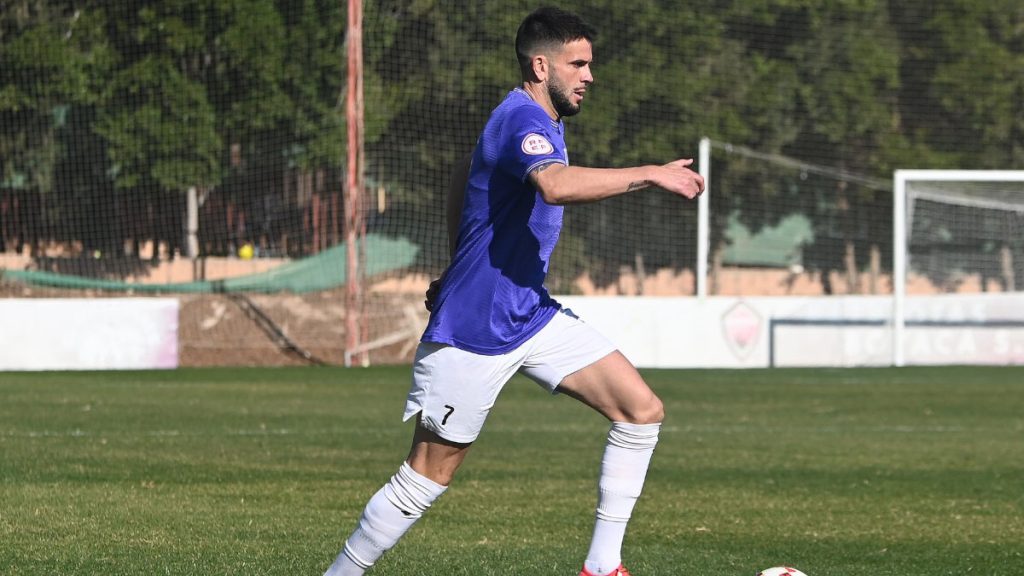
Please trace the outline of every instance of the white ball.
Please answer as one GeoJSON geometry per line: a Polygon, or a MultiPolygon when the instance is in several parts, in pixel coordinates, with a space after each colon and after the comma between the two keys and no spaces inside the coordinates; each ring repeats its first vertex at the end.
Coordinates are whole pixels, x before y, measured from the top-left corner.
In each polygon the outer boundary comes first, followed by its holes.
{"type": "Polygon", "coordinates": [[[759,576],[806,576],[803,572],[791,567],[774,567],[763,570],[757,574],[759,576]]]}

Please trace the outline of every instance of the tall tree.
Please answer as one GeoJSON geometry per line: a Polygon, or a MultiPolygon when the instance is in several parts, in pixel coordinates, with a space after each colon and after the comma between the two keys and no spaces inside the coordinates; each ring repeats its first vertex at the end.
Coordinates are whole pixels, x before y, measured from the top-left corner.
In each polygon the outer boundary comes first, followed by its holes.
{"type": "Polygon", "coordinates": [[[52,194],[55,188],[54,171],[63,155],[57,133],[67,122],[69,110],[77,104],[87,105],[94,102],[91,79],[102,75],[106,60],[96,12],[88,3],[22,0],[6,3],[0,13],[0,189],[23,191],[20,214],[15,215],[22,227],[22,233],[33,237],[32,248],[34,253],[41,236],[49,227],[47,200],[52,204],[52,194]]]}
{"type": "MultiPolygon", "coordinates": [[[[885,0],[834,2],[811,0],[805,6],[808,23],[808,38],[793,47],[789,54],[797,63],[801,79],[800,102],[804,123],[800,140],[806,158],[808,142],[816,153],[814,159],[839,170],[884,177],[889,171],[884,155],[886,142],[897,136],[897,99],[899,84],[899,53],[896,33],[890,25],[885,0]]],[[[889,195],[883,191],[854,187],[851,182],[840,177],[835,181],[833,218],[820,218],[816,237],[821,241],[839,240],[847,293],[860,293],[860,269],[865,262],[875,263],[873,273],[877,277],[881,241],[890,237],[871,226],[879,220],[879,206],[886,207],[889,195]]],[[[831,266],[827,259],[818,262],[827,287],[831,266]]]]}
{"type": "Polygon", "coordinates": [[[954,152],[962,165],[974,168],[991,168],[1024,167],[1024,68],[1024,5],[1014,0],[995,0],[987,2],[954,0],[936,5],[934,15],[926,24],[927,29],[939,40],[936,52],[936,65],[932,91],[942,108],[943,129],[957,136],[935,143],[945,148],[955,146],[954,152]]]}
{"type": "MultiPolygon", "coordinates": [[[[112,177],[126,210],[137,216],[109,239],[115,244],[127,237],[149,237],[156,244],[165,240],[173,253],[185,234],[181,226],[184,194],[190,186],[207,187],[219,183],[221,176],[220,156],[222,141],[216,130],[216,114],[207,92],[194,70],[194,62],[204,62],[205,34],[202,25],[209,22],[211,7],[204,2],[131,0],[108,5],[108,36],[116,51],[116,68],[103,94],[103,105],[96,123],[96,130],[106,141],[112,177]]],[[[159,253],[154,249],[152,256],[155,260],[159,253]]]]}
{"type": "MultiPolygon", "coordinates": [[[[119,54],[118,68],[106,93],[106,106],[96,128],[106,138],[116,186],[127,191],[130,202],[135,206],[160,205],[163,219],[153,225],[162,228],[160,236],[175,245],[182,235],[179,216],[184,212],[184,192],[192,186],[202,191],[204,198],[228,176],[244,170],[246,166],[264,166],[263,158],[281,158],[283,145],[267,136],[278,130],[292,103],[284,96],[285,25],[271,0],[164,0],[135,0],[110,6],[110,34],[119,54]]],[[[245,219],[230,219],[235,212],[228,210],[229,223],[211,222],[229,227],[225,235],[232,240],[245,219]]],[[[232,202],[231,198],[221,201],[221,207],[232,202]]]]}

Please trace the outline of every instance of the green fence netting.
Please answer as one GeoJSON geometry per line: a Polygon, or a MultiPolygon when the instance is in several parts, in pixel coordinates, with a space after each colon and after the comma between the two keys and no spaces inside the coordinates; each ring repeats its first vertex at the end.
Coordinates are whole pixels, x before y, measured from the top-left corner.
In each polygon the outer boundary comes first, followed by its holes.
{"type": "MultiPolygon", "coordinates": [[[[100,279],[35,270],[0,270],[0,280],[15,281],[34,286],[71,289],[91,289],[139,293],[223,293],[242,292],[275,293],[281,292],[304,293],[333,289],[346,283],[347,261],[347,245],[343,243],[312,256],[288,262],[265,272],[231,278],[178,283],[153,284],[100,279]]],[[[413,263],[420,248],[403,238],[390,238],[377,235],[367,235],[362,247],[366,255],[364,272],[368,277],[405,268],[413,263]]]]}

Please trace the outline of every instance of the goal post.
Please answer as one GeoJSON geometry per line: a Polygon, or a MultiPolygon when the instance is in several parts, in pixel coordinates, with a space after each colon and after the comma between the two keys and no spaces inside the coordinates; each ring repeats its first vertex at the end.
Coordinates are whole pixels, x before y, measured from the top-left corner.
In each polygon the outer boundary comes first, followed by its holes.
{"type": "Polygon", "coordinates": [[[706,185],[705,192],[698,197],[698,215],[696,277],[696,296],[701,299],[707,297],[707,289],[708,267],[710,248],[710,205],[709,201],[710,195],[711,175],[710,171],[711,161],[711,147],[712,143],[710,138],[705,137],[700,140],[699,147],[698,170],[706,185]]]}
{"type": "Polygon", "coordinates": [[[1012,170],[895,170],[893,182],[893,257],[892,364],[902,367],[906,362],[907,299],[911,273],[927,276],[940,291],[955,291],[967,276],[976,276],[977,291],[1015,292],[1021,288],[1015,280],[1021,262],[1014,263],[1014,255],[1024,249],[1024,171],[1012,170]]]}

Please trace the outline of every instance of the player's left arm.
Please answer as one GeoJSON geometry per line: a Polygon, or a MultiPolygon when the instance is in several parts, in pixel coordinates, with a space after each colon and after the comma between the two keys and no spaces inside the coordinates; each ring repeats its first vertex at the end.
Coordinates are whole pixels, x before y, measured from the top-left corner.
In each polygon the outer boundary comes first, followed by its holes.
{"type": "MultiPolygon", "coordinates": [[[[453,169],[445,201],[445,209],[448,244],[450,255],[450,259],[454,259],[465,196],[465,190],[468,180],[472,158],[470,154],[458,161],[453,169]]],[[[428,311],[432,311],[434,302],[439,292],[444,275],[434,280],[428,286],[425,296],[424,305],[428,311]]]]}
{"type": "Polygon", "coordinates": [[[465,198],[465,191],[468,181],[472,158],[471,154],[462,158],[455,166],[452,172],[449,187],[446,198],[446,221],[448,236],[448,245],[451,258],[454,258],[465,198]]]}
{"type": "Polygon", "coordinates": [[[555,163],[542,165],[530,172],[529,179],[548,204],[567,204],[591,202],[656,186],[692,200],[704,190],[704,179],[688,167],[693,163],[692,159],[680,159],[661,166],[653,165],[616,169],[579,167],[555,163]]]}

